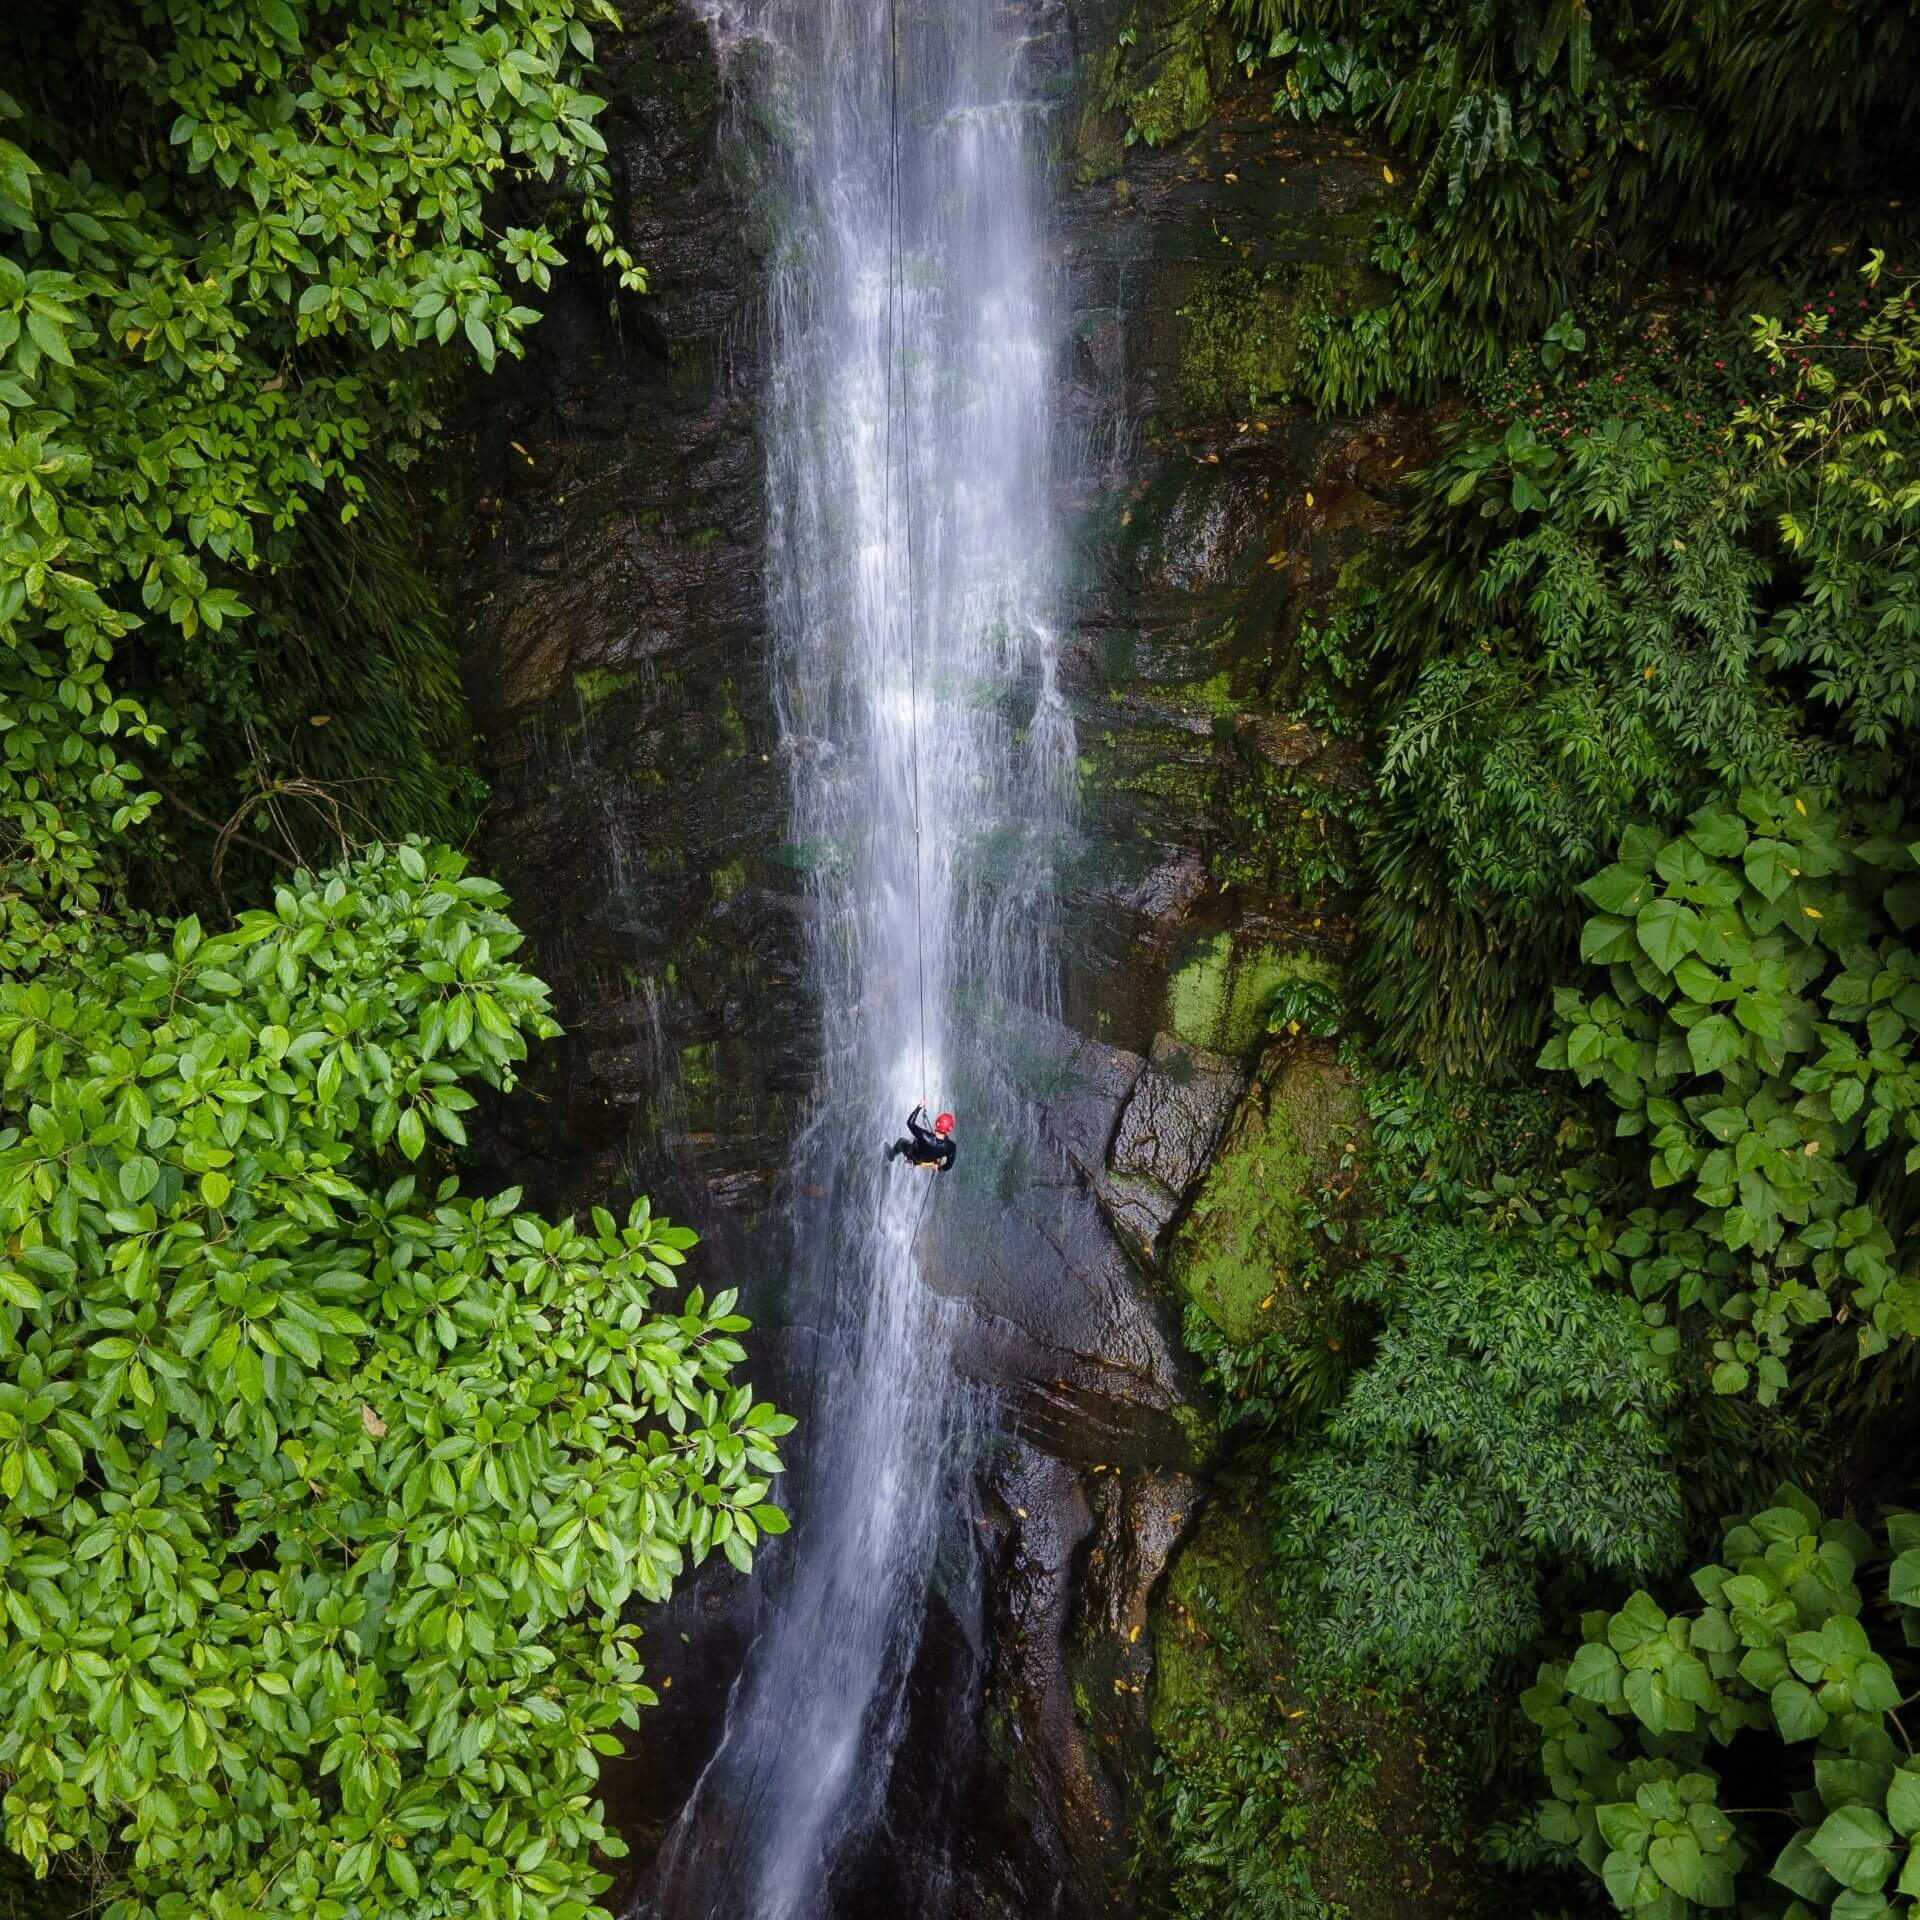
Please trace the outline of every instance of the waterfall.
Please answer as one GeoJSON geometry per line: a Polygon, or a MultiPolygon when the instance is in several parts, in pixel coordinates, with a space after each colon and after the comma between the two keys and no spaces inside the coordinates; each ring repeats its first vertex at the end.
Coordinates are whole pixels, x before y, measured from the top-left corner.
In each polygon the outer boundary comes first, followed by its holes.
{"type": "Polygon", "coordinates": [[[1070,811],[1075,749],[1071,718],[1055,684],[1049,374],[1053,342],[1043,225],[1044,123],[1028,89],[1017,9],[987,1],[859,0],[744,0],[715,26],[756,40],[756,106],[784,131],[786,227],[770,290],[769,594],[778,707],[792,779],[793,842],[809,849],[810,972],[824,1031],[817,1104],[790,1166],[793,1313],[820,1333],[821,1366],[803,1420],[793,1518],[716,1754],[666,1840],[641,1911],[667,1919],[811,1920],[834,1912],[834,1870],[879,1818],[943,1522],[967,1523],[964,1471],[972,1424],[949,1358],[955,1308],[928,1290],[920,1263],[937,1244],[948,1286],[965,1279],[969,1227],[1033,1151],[1033,1119],[992,1070],[987,1035],[1013,1009],[1055,1010],[1053,863],[1070,811]],[[957,1169],[943,1177],[882,1163],[881,1148],[921,1096],[959,1113],[957,1169]]]}

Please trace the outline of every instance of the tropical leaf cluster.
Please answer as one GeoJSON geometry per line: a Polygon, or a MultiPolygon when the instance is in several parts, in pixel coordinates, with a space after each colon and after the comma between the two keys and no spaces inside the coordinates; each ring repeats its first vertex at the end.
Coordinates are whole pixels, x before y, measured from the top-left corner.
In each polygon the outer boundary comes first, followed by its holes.
{"type": "MultiPolygon", "coordinates": [[[[273,658],[256,653],[247,629],[266,576],[300,564],[309,516],[349,520],[433,432],[436,389],[461,362],[517,353],[536,312],[521,296],[548,284],[566,225],[584,217],[588,246],[636,286],[641,275],[610,232],[601,100],[581,83],[604,6],[545,0],[421,7],[164,3],[63,7],[27,0],[0,29],[0,364],[0,695],[8,722],[0,762],[0,965],[20,967],[79,944],[131,857],[124,837],[165,805],[169,762],[205,792],[191,810],[220,823],[299,772],[306,724],[356,700],[353,674],[307,712],[286,711],[273,658]],[[550,215],[497,229],[488,204],[516,180],[549,189],[550,215]]],[[[362,658],[412,648],[444,661],[444,619],[408,606],[406,567],[388,601],[403,610],[389,645],[358,635],[362,658]]],[[[359,807],[396,827],[452,824],[459,804],[438,773],[411,773],[439,820],[359,807]]],[[[445,720],[421,742],[390,721],[384,738],[413,771],[462,732],[445,720]]],[[[294,830],[281,855],[290,864],[339,840],[294,830]]],[[[282,597],[276,637],[301,629],[282,597]]]]}
{"type": "Polygon", "coordinates": [[[1343,320],[1322,314],[1309,340],[1302,385],[1322,407],[1360,411],[1385,393],[1430,398],[1444,380],[1492,373],[1514,340],[1537,337],[1595,282],[1658,273],[1675,258],[1745,277],[1812,252],[1875,240],[1874,219],[1900,216],[1916,108],[1909,84],[1920,24],[1904,3],[1835,8],[1816,0],[1688,0],[1635,11],[1575,0],[1461,0],[1451,5],[1362,5],[1353,0],[1225,0],[1242,62],[1277,68],[1276,114],[1376,126],[1412,162],[1412,195],[1380,220],[1374,255],[1393,285],[1385,300],[1343,320]]]}
{"type": "Polygon", "coordinates": [[[1550,1568],[1653,1571],[1671,1562],[1682,1547],[1682,1500],[1666,1454],[1670,1386],[1653,1360],[1629,1303],[1597,1289],[1582,1266],[1535,1233],[1502,1235],[1451,1224],[1392,1220],[1376,1236],[1370,1259],[1342,1281],[1342,1291],[1378,1316],[1372,1347],[1314,1445],[1280,1455],[1272,1497],[1273,1571],[1306,1656],[1323,1669],[1472,1688],[1539,1632],[1541,1577],[1550,1568]]]}
{"type": "Polygon", "coordinates": [[[786,1520],[771,1495],[789,1420],[750,1392],[732,1293],[678,1292],[692,1235],[636,1203],[548,1218],[506,1191],[465,1193],[452,1166],[481,1103],[513,1092],[531,1043],[559,1032],[499,889],[438,839],[465,837],[476,801],[444,593],[421,562],[419,462],[457,380],[521,353],[572,228],[613,287],[644,284],[614,233],[592,30],[618,24],[600,0],[251,0],[25,1],[0,15],[0,924],[0,1780],[8,1855],[112,1920],[256,1920],[266,1915],[586,1920],[622,1851],[598,1786],[650,1703],[637,1611],[712,1553],[742,1569],[786,1520]]]}
{"type": "Polygon", "coordinates": [[[113,1920],[187,1913],[587,1914],[621,1845],[596,1795],[600,1766],[650,1701],[628,1602],[664,1598],[682,1567],[716,1549],[746,1569],[760,1533],[787,1525],[768,1497],[787,1420],[730,1378],[743,1356],[730,1294],[669,1299],[693,1236],[636,1207],[577,1226],[399,1168],[464,1135],[472,1082],[510,1090],[529,1040],[555,1030],[494,884],[465,872],[460,856],[407,843],[289,885],[222,935],[181,921],[168,946],[0,984],[0,1362],[0,1760],[8,1843],[36,1868],[83,1865],[104,1883],[113,1920]]]}
{"type": "Polygon", "coordinates": [[[1728,1523],[1717,1559],[1693,1572],[1691,1600],[1669,1611],[1643,1589],[1618,1610],[1589,1612],[1572,1659],[1546,1663],[1522,1704],[1542,1734],[1542,1761],[1551,1793],[1537,1821],[1545,1840],[1599,1876],[1619,1913],[1677,1920],[1701,1911],[1776,1912],[1805,1919],[1906,1913],[1920,1889],[1920,1769],[1899,1716],[1920,1625],[1920,1520],[1895,1513],[1880,1540],[1852,1521],[1826,1519],[1799,1488],[1782,1486],[1767,1509],[1728,1523]]]}

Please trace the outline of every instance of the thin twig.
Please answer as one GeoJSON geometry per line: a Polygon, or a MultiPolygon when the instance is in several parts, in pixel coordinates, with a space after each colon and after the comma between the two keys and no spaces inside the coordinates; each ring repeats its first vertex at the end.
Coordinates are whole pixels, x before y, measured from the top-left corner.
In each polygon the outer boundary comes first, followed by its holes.
{"type": "Polygon", "coordinates": [[[298,862],[286,853],[239,831],[233,822],[222,824],[149,775],[148,781],[168,802],[194,820],[222,835],[267,856],[292,870],[297,868],[298,862]]]}

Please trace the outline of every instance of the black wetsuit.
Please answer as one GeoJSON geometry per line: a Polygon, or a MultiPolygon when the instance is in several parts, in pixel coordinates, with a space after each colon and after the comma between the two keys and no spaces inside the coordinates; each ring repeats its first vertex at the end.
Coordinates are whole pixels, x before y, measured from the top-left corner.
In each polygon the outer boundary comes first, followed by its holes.
{"type": "Polygon", "coordinates": [[[956,1154],[955,1144],[951,1138],[938,1136],[924,1124],[925,1106],[916,1107],[907,1120],[909,1137],[896,1141],[887,1150],[886,1157],[889,1162],[902,1155],[914,1166],[932,1166],[944,1172],[953,1165],[956,1154]]]}

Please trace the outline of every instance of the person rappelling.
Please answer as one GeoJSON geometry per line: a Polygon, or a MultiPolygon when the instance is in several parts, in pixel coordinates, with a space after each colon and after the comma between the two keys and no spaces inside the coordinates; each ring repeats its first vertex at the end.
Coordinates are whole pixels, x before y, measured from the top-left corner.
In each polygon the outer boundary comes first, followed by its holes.
{"type": "Polygon", "coordinates": [[[956,1146],[953,1136],[955,1121],[952,1112],[943,1112],[934,1119],[930,1128],[925,1124],[927,1108],[924,1099],[907,1118],[908,1137],[897,1140],[885,1149],[885,1159],[890,1164],[897,1158],[903,1158],[911,1165],[943,1172],[951,1168],[956,1156],[956,1146]]]}

